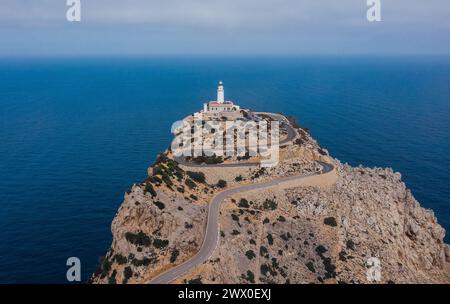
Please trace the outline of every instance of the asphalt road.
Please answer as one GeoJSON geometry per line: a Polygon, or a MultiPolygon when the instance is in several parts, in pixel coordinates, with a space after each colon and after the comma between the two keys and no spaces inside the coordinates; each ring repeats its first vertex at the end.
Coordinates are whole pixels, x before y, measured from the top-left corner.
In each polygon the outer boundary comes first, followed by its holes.
{"type": "Polygon", "coordinates": [[[191,269],[209,259],[213,253],[218,243],[219,237],[219,214],[221,202],[227,197],[237,193],[266,188],[278,185],[279,183],[284,181],[301,180],[319,174],[324,174],[333,170],[333,165],[318,161],[318,163],[322,166],[322,170],[318,173],[312,173],[307,175],[284,177],[274,180],[260,183],[242,186],[225,190],[219,193],[214,197],[209,205],[207,224],[205,236],[203,243],[199,251],[195,256],[183,263],[163,273],[152,279],[149,283],[152,284],[167,284],[189,271],[191,269]]]}

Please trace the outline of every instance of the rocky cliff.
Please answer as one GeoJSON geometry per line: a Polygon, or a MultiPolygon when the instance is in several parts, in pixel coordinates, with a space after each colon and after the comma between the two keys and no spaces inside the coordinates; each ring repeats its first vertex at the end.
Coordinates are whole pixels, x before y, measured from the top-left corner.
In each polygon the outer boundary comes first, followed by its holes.
{"type": "Polygon", "coordinates": [[[149,170],[149,177],[126,193],[123,202],[112,223],[112,245],[96,273],[91,278],[92,283],[146,283],[159,274],[189,259],[199,250],[204,236],[209,202],[219,192],[226,188],[275,179],[283,176],[311,174],[320,170],[317,159],[334,165],[336,178],[333,184],[321,185],[320,178],[314,183],[275,187],[242,193],[227,198],[222,202],[220,214],[220,240],[211,258],[174,281],[180,283],[369,283],[374,281],[384,283],[450,283],[450,247],[443,242],[445,231],[438,223],[432,211],[422,208],[402,181],[401,176],[390,169],[355,167],[343,164],[329,156],[305,130],[298,128],[299,136],[295,142],[282,148],[280,164],[276,168],[265,169],[253,166],[227,168],[191,167],[179,164],[172,159],[169,151],[161,155],[149,170]],[[374,266],[378,275],[374,277],[374,266]]]}

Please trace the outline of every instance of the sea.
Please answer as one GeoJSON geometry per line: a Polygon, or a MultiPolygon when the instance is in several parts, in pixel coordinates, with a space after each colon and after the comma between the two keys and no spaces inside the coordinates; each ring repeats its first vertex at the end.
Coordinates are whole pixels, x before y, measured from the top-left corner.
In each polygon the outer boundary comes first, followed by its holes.
{"type": "Polygon", "coordinates": [[[226,99],[231,100],[243,107],[261,111],[281,112],[295,117],[335,158],[355,166],[390,167],[401,173],[404,181],[423,207],[433,209],[441,225],[450,231],[450,57],[439,56],[266,56],[114,57],[0,58],[0,283],[67,283],[68,257],[77,257],[81,260],[82,282],[87,282],[111,244],[111,223],[128,189],[145,178],[147,168],[171,142],[170,128],[172,123],[202,108],[202,103],[214,99],[218,81],[224,81],[226,99]]]}

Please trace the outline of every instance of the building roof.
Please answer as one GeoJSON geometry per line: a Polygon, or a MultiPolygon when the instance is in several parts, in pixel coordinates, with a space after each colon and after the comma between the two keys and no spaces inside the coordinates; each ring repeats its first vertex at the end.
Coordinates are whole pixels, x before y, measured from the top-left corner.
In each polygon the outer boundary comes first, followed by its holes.
{"type": "Polygon", "coordinates": [[[232,107],[234,106],[233,102],[228,101],[223,103],[220,103],[216,101],[212,101],[208,103],[209,106],[218,107],[232,107]]]}

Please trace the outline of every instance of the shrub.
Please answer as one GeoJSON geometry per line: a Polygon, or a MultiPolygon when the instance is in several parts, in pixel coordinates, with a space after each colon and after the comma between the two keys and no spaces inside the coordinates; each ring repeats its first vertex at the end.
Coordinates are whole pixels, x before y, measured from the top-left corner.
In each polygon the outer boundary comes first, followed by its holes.
{"type": "Polygon", "coordinates": [[[217,187],[221,188],[225,188],[227,186],[227,182],[226,181],[221,179],[221,180],[218,181],[217,186],[217,187]]]}
{"type": "Polygon", "coordinates": [[[263,208],[267,210],[275,210],[277,208],[277,204],[274,200],[268,199],[267,198],[263,204],[263,208]]]}
{"type": "Polygon", "coordinates": [[[179,255],[179,253],[180,253],[178,249],[174,249],[171,254],[170,261],[172,263],[174,263],[179,255]]]}
{"type": "Polygon", "coordinates": [[[112,264],[109,260],[108,258],[104,258],[102,262],[102,270],[106,273],[108,273],[111,269],[112,264]]]}
{"type": "Polygon", "coordinates": [[[198,172],[186,171],[187,175],[193,180],[197,182],[204,183],[206,182],[206,180],[205,176],[203,172],[198,172]]]}
{"type": "Polygon", "coordinates": [[[203,284],[200,277],[199,277],[192,279],[187,282],[189,284],[203,284]]]}
{"type": "Polygon", "coordinates": [[[263,263],[260,267],[261,274],[264,274],[262,275],[267,276],[267,274],[269,271],[270,270],[268,265],[264,264],[263,263]]]}
{"type": "Polygon", "coordinates": [[[173,183],[170,178],[169,175],[165,174],[162,177],[162,179],[164,182],[169,188],[173,186],[173,183]]]}
{"type": "Polygon", "coordinates": [[[232,219],[235,221],[239,221],[239,217],[235,214],[231,214],[232,219]]]}
{"type": "Polygon", "coordinates": [[[165,208],[165,204],[160,201],[154,201],[156,202],[152,202],[161,210],[165,208]]]}
{"type": "Polygon", "coordinates": [[[233,230],[231,234],[234,235],[238,235],[241,233],[237,230],[233,230]]]}
{"type": "Polygon", "coordinates": [[[309,262],[304,265],[312,272],[315,273],[315,269],[314,265],[310,260],[309,262]]]}
{"type": "Polygon", "coordinates": [[[163,181],[157,176],[152,176],[148,178],[148,181],[154,184],[158,185],[163,181]]]}
{"type": "Polygon", "coordinates": [[[145,257],[141,260],[137,259],[132,259],[131,264],[137,267],[142,266],[148,266],[150,264],[151,260],[145,257]]]}
{"type": "Polygon", "coordinates": [[[337,225],[336,219],[333,217],[328,217],[324,219],[324,224],[327,225],[334,227],[338,226],[337,225]]]}
{"type": "Polygon", "coordinates": [[[197,199],[198,201],[198,197],[196,195],[192,194],[191,193],[190,198],[196,201],[197,199]]]}
{"type": "Polygon", "coordinates": [[[325,156],[326,154],[327,156],[327,152],[321,148],[319,148],[318,151],[320,154],[325,156]]]}
{"type": "Polygon", "coordinates": [[[260,168],[252,177],[252,179],[255,179],[260,177],[260,176],[265,174],[266,172],[265,168],[260,168]]]}
{"type": "Polygon", "coordinates": [[[285,217],[280,215],[277,220],[281,222],[285,222],[286,221],[285,217]]]}
{"type": "Polygon", "coordinates": [[[128,267],[125,267],[123,274],[124,278],[123,280],[123,284],[127,284],[128,280],[132,277],[133,273],[133,272],[130,266],[126,266],[128,267]]]}
{"type": "Polygon", "coordinates": [[[147,183],[145,184],[144,193],[150,193],[152,197],[155,197],[157,194],[153,187],[151,183],[147,183]]]}
{"type": "Polygon", "coordinates": [[[151,245],[151,238],[141,231],[140,232],[136,234],[131,232],[127,232],[125,235],[126,240],[132,244],[136,245],[137,246],[143,246],[147,247],[151,245]]]}
{"type": "Polygon", "coordinates": [[[256,257],[256,255],[253,250],[247,250],[245,254],[249,260],[250,260],[256,257]]]}
{"type": "Polygon", "coordinates": [[[242,208],[248,208],[250,207],[248,201],[246,199],[242,198],[240,201],[238,206],[242,208]]]}
{"type": "Polygon", "coordinates": [[[111,275],[108,279],[108,284],[116,284],[116,278],[117,272],[118,271],[114,270],[111,275]]]}
{"type": "Polygon", "coordinates": [[[169,240],[155,239],[153,242],[153,244],[156,248],[161,249],[167,247],[169,243],[169,240]]]}
{"type": "Polygon", "coordinates": [[[186,190],[182,187],[177,187],[177,189],[176,190],[181,193],[184,193],[185,191],[186,190]]]}
{"type": "Polygon", "coordinates": [[[235,181],[238,182],[242,181],[243,179],[242,175],[237,176],[235,177],[235,181]]]}
{"type": "Polygon", "coordinates": [[[127,262],[127,258],[126,257],[121,255],[122,254],[116,254],[114,258],[115,261],[120,265],[122,265],[126,263],[127,262]]]}
{"type": "Polygon", "coordinates": [[[197,188],[195,187],[197,186],[195,182],[188,178],[185,180],[185,184],[191,189],[197,188]]]}
{"type": "Polygon", "coordinates": [[[269,245],[273,245],[273,238],[272,234],[268,233],[267,236],[268,241],[269,245]]]}
{"type": "Polygon", "coordinates": [[[246,277],[243,273],[242,278],[244,279],[251,283],[255,283],[255,277],[253,272],[249,270],[247,270],[247,274],[246,277]]]}
{"type": "Polygon", "coordinates": [[[266,256],[264,255],[268,254],[268,251],[266,247],[265,246],[261,246],[260,249],[260,255],[262,256],[266,256]]]}

